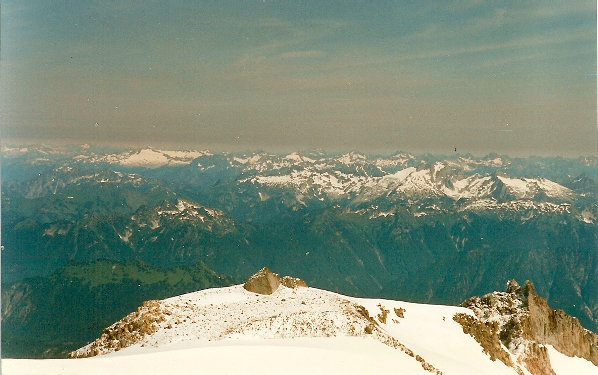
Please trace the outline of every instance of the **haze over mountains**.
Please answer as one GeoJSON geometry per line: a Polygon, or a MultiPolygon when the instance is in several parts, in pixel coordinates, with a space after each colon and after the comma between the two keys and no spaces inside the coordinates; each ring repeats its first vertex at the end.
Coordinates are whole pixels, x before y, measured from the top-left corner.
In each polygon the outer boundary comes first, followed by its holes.
{"type": "Polygon", "coordinates": [[[5,356],[62,356],[97,337],[102,329],[149,299],[159,299],[208,287],[231,285],[266,265],[280,272],[300,277],[310,285],[346,294],[422,302],[458,304],[468,297],[502,289],[507,279],[530,280],[551,305],[579,318],[584,327],[598,331],[598,193],[597,158],[511,158],[500,154],[477,157],[470,155],[434,156],[399,153],[385,157],[357,153],[337,154],[315,151],[279,155],[262,152],[220,153],[206,151],[112,150],[83,146],[61,147],[7,147],[2,154],[2,284],[2,349],[5,356]],[[89,329],[64,331],[68,324],[89,329]],[[52,327],[40,334],[40,325],[52,327]]]}

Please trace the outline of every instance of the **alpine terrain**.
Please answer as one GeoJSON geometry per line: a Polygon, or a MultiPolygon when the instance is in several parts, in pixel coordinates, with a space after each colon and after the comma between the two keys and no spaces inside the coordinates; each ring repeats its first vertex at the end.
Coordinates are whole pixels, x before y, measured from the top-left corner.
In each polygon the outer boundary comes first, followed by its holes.
{"type": "MultiPolygon", "coordinates": [[[[82,145],[67,146],[19,145],[2,148],[1,240],[2,244],[2,357],[7,358],[63,358],[102,335],[102,330],[148,300],[165,300],[155,305],[164,310],[169,297],[196,291],[239,284],[263,266],[300,278],[313,288],[282,289],[267,297],[248,294],[238,287],[199,293],[202,301],[229,295],[232,310],[246,302],[276,311],[286,304],[298,313],[321,296],[334,320],[366,322],[365,312],[360,319],[337,301],[358,301],[341,295],[456,306],[472,296],[483,296],[502,288],[512,278],[524,285],[521,292],[513,294],[513,323],[492,323],[493,310],[505,312],[490,300],[471,301],[471,308],[428,307],[376,300],[358,302],[373,319],[380,313],[379,303],[389,311],[387,323],[375,323],[368,341],[363,341],[361,326],[330,326],[339,336],[391,350],[393,361],[397,350],[371,337],[392,337],[443,373],[449,368],[393,330],[411,325],[393,322],[414,319],[408,311],[438,311],[445,319],[438,327],[453,327],[478,350],[480,345],[452,319],[458,311],[468,315],[459,321],[467,327],[482,327],[498,334],[509,355],[514,365],[526,371],[522,353],[536,347],[514,345],[523,340],[535,340],[539,325],[519,314],[517,305],[525,306],[530,294],[524,283],[527,279],[550,306],[578,319],[582,327],[598,332],[598,158],[528,157],[414,154],[366,155],[358,152],[334,153],[317,150],[279,154],[258,151],[218,152],[204,150],[122,149],[82,145]],[[407,309],[405,319],[393,315],[394,307],[407,309]],[[522,328],[519,337],[511,336],[511,325],[522,328]],[[292,301],[291,295],[307,294],[292,301]]],[[[180,332],[161,325],[182,326],[199,318],[191,310],[176,324],[165,317],[154,337],[146,334],[144,351],[165,332],[180,332]]],[[[197,331],[195,336],[215,338],[233,327],[219,324],[223,331],[197,331]]],[[[541,341],[550,356],[557,344],[541,341]]],[[[248,313],[241,309],[234,320],[248,313]]],[[[109,349],[97,344],[99,353],[109,349]]],[[[516,368],[501,361],[507,370],[516,368]]]]}
{"type": "Polygon", "coordinates": [[[418,304],[392,300],[357,298],[309,287],[300,279],[287,276],[283,278],[263,267],[242,285],[204,290],[165,299],[146,301],[138,309],[104,329],[100,337],[70,354],[71,360],[4,360],[4,370],[12,374],[99,374],[122,373],[135,374],[196,373],[259,374],[274,372],[293,374],[365,373],[446,374],[518,374],[522,375],[593,374],[598,373],[598,335],[582,328],[578,321],[559,310],[552,310],[528,280],[522,288],[513,280],[508,283],[507,290],[469,299],[460,307],[418,304]]]}

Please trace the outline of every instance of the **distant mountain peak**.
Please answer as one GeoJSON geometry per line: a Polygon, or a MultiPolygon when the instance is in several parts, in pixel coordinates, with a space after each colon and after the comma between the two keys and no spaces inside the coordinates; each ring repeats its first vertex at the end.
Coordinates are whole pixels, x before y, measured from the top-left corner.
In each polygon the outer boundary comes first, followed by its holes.
{"type": "Polygon", "coordinates": [[[301,154],[297,152],[293,152],[285,156],[284,159],[291,161],[301,162],[314,163],[316,160],[309,157],[301,154]]]}
{"type": "Polygon", "coordinates": [[[158,215],[162,215],[192,217],[196,218],[202,221],[218,219],[225,216],[224,212],[220,210],[206,207],[194,202],[180,198],[177,198],[175,202],[166,201],[163,205],[156,208],[158,215]]]}
{"type": "Polygon", "coordinates": [[[364,155],[355,151],[351,151],[353,152],[346,153],[339,157],[337,160],[341,163],[348,165],[357,164],[355,163],[363,162],[367,160],[367,156],[364,155]]]}

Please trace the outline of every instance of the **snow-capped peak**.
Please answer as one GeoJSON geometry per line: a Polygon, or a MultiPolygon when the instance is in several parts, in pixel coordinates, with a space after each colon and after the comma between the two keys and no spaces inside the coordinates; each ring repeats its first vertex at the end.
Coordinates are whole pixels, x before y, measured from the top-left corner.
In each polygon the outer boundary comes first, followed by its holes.
{"type": "Polygon", "coordinates": [[[337,160],[341,163],[348,165],[352,165],[360,162],[364,162],[368,158],[364,155],[356,152],[352,152],[341,155],[337,160]]]}
{"type": "Polygon", "coordinates": [[[200,151],[190,150],[163,150],[151,148],[144,148],[144,149],[132,151],[126,151],[114,154],[98,154],[94,153],[77,155],[75,159],[79,161],[88,162],[102,162],[129,167],[133,167],[156,168],[168,165],[185,165],[190,164],[192,160],[204,156],[210,156],[214,154],[207,150],[200,151]]]}
{"type": "Polygon", "coordinates": [[[290,154],[289,154],[284,157],[284,159],[291,161],[298,162],[304,162],[313,163],[316,161],[315,160],[303,155],[298,154],[300,153],[294,152],[290,154]]]}
{"type": "Polygon", "coordinates": [[[573,191],[557,183],[544,178],[512,178],[498,175],[498,179],[507,186],[514,195],[519,198],[527,198],[532,197],[539,192],[543,192],[547,197],[563,198],[567,198],[573,195],[573,191]]]}
{"type": "Polygon", "coordinates": [[[119,164],[126,166],[138,166],[149,167],[149,168],[162,166],[168,164],[169,160],[165,154],[161,152],[151,149],[143,149],[124,158],[120,160],[119,164]]]}

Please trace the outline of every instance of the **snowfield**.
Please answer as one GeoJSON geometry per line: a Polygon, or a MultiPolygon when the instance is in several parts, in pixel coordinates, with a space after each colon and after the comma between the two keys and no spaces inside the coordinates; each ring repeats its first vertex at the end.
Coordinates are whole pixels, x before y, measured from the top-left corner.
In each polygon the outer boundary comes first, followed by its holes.
{"type": "MultiPolygon", "coordinates": [[[[459,307],[417,304],[390,300],[354,298],[310,287],[287,288],[281,285],[271,296],[246,291],[241,284],[233,287],[209,289],[158,301],[155,305],[161,314],[154,324],[157,329],[131,345],[117,350],[111,341],[98,339],[95,346],[102,355],[78,359],[40,360],[3,359],[2,374],[186,374],[262,374],[267,373],[304,374],[455,374],[517,374],[515,370],[498,361],[492,361],[477,342],[451,318],[457,313],[472,314],[471,310],[459,307]]],[[[549,346],[550,358],[558,375],[576,374],[598,374],[598,369],[587,360],[567,357],[549,346]]],[[[77,352],[87,354],[95,344],[91,343],[77,352]]],[[[109,328],[118,327],[118,322],[109,328]]]]}
{"type": "Polygon", "coordinates": [[[361,338],[337,338],[327,339],[321,338],[303,339],[299,338],[291,340],[236,340],[195,347],[180,347],[144,354],[110,355],[83,359],[39,360],[3,360],[3,374],[87,374],[92,375],[115,374],[143,375],[158,374],[250,374],[278,373],[303,375],[308,374],[384,374],[397,373],[398,368],[403,374],[429,374],[415,361],[406,360],[407,355],[401,353],[378,342],[361,338]]]}

